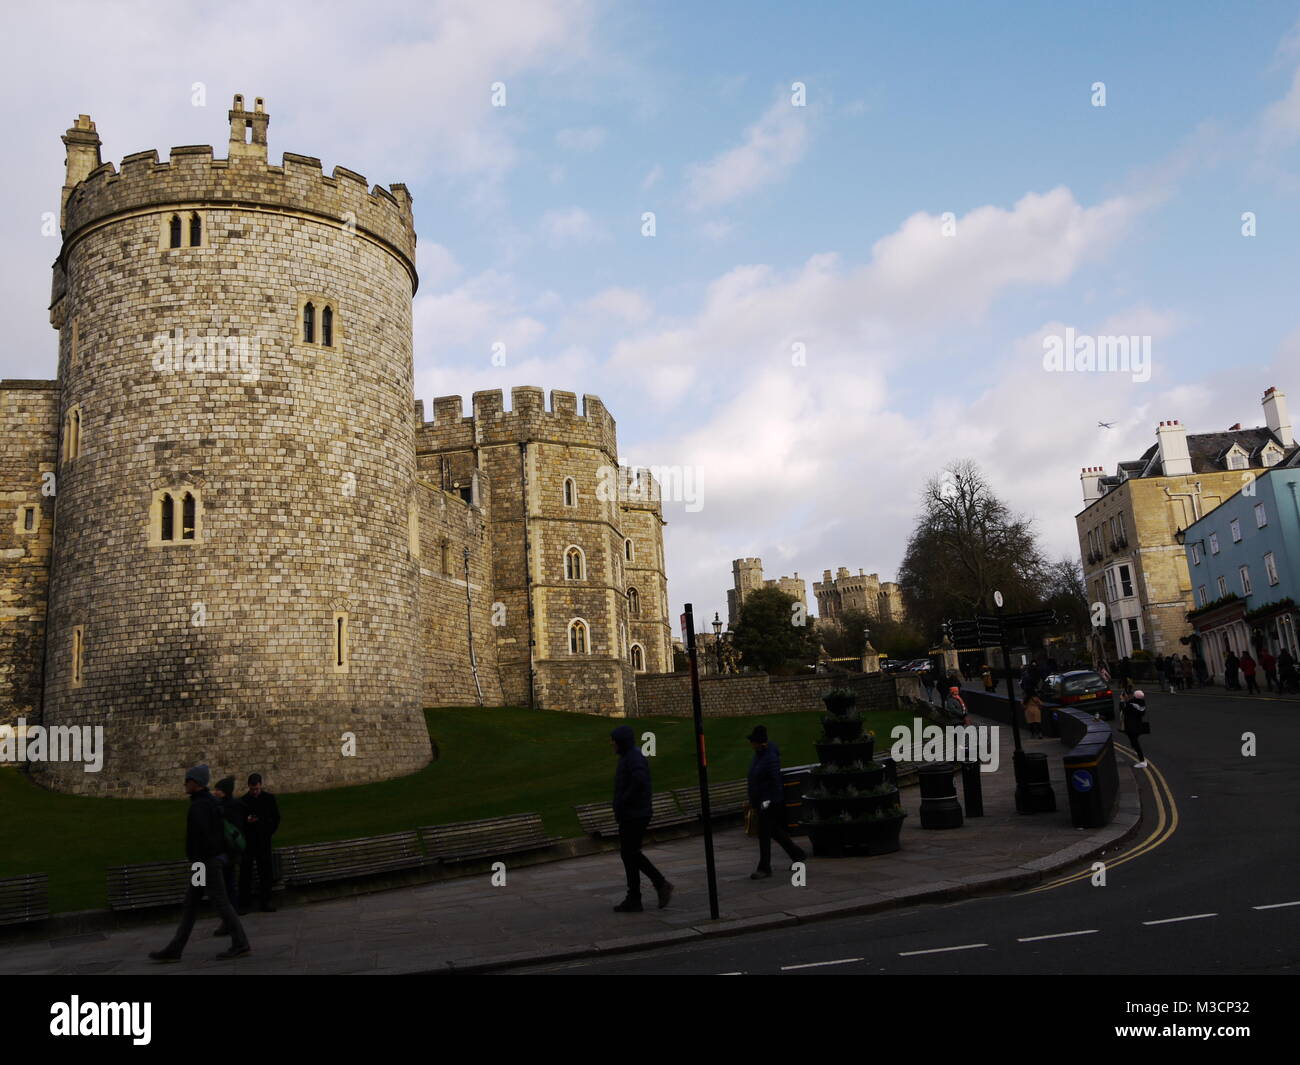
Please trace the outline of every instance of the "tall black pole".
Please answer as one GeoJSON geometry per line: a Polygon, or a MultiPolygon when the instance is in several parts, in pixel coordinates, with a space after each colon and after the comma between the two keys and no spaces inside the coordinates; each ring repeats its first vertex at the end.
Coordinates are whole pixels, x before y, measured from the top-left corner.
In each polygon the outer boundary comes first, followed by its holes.
{"type": "Polygon", "coordinates": [[[1022,748],[1015,703],[1014,687],[1011,675],[1009,646],[1007,641],[1006,628],[1002,621],[1003,610],[1002,605],[996,604],[995,608],[998,619],[1000,644],[1003,660],[1007,670],[1007,691],[1009,703],[1009,711],[1012,730],[1015,756],[1018,761],[1022,748]]]}
{"type": "Polygon", "coordinates": [[[706,866],[711,918],[719,919],[717,887],[708,785],[707,757],[703,721],[702,706],[692,605],[687,603],[682,616],[683,634],[686,640],[690,669],[694,721],[696,738],[696,755],[705,845],[706,866]]]}

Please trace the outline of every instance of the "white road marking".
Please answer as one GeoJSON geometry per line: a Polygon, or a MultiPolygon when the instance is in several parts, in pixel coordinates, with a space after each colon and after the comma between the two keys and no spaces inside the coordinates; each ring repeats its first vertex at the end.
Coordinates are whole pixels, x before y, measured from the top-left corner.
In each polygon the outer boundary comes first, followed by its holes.
{"type": "Polygon", "coordinates": [[[905,952],[899,952],[899,957],[921,955],[954,951],[966,950],[986,947],[990,944],[984,943],[978,943],[957,946],[905,952]]]}
{"type": "Polygon", "coordinates": [[[1022,937],[1017,939],[1017,942],[1031,942],[1050,939],[1076,936],[1095,933],[1100,930],[1092,929],[1086,930],[1075,931],[1030,937],[1022,937]]]}
{"type": "Polygon", "coordinates": [[[1143,922],[1144,925],[1157,925],[1212,917],[1217,916],[1217,913],[1202,913],[1204,914],[1191,915],[1179,917],[1143,922]]]}
{"type": "Polygon", "coordinates": [[[1294,901],[1290,902],[1255,906],[1251,909],[1260,910],[1264,910],[1296,906],[1300,905],[1300,901],[1294,901]]]}
{"type": "Polygon", "coordinates": [[[812,963],[808,963],[796,965],[782,966],[780,971],[786,971],[851,963],[863,961],[863,958],[857,957],[855,958],[850,958],[812,963]]]}

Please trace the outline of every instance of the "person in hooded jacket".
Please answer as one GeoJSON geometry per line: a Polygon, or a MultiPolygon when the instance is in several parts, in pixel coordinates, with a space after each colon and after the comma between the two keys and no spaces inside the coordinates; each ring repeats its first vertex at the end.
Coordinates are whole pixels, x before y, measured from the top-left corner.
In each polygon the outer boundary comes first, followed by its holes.
{"type": "Polygon", "coordinates": [[[1147,764],[1142,749],[1140,738],[1146,731],[1145,725],[1146,703],[1144,691],[1136,690],[1123,705],[1122,722],[1124,731],[1135,751],[1138,759],[1134,764],[1133,768],[1145,768],[1147,764]]]}
{"type": "MultiPolygon", "coordinates": [[[[243,838],[245,831],[245,820],[246,816],[243,805],[234,793],[236,785],[235,776],[227,776],[214,785],[212,793],[220,808],[224,820],[236,828],[243,838]]],[[[238,898],[237,890],[236,867],[242,856],[237,852],[232,852],[228,847],[223,868],[228,898],[233,901],[238,898]]],[[[231,934],[229,929],[223,922],[213,933],[215,938],[231,934]]]]}
{"type": "Polygon", "coordinates": [[[673,891],[673,886],[641,851],[643,838],[652,817],[652,790],[649,764],[636,743],[631,726],[623,725],[612,730],[610,735],[618,761],[615,777],[613,811],[619,826],[620,851],[626,875],[627,893],[623,901],[614,907],[615,912],[643,912],[639,879],[642,873],[649,878],[657,893],[659,908],[666,907],[673,891]]]}
{"type": "Polygon", "coordinates": [[[806,855],[789,837],[784,824],[784,781],[781,771],[779,748],[769,740],[765,726],[757,725],[747,738],[754,752],[747,778],[748,801],[758,820],[760,853],[758,867],[751,877],[754,881],[771,877],[771,843],[774,838],[793,862],[806,861],[806,855]]]}
{"type": "Polygon", "coordinates": [[[226,844],[223,818],[219,804],[208,788],[211,773],[207,765],[199,765],[187,771],[184,786],[190,800],[186,825],[186,855],[193,867],[202,867],[204,884],[194,885],[192,875],[187,889],[181,922],[168,946],[149,955],[152,960],[163,962],[179,961],[190,936],[205,891],[232,938],[231,947],[216,956],[219,961],[247,955],[251,949],[239,918],[226,892],[224,870],[226,844]]]}

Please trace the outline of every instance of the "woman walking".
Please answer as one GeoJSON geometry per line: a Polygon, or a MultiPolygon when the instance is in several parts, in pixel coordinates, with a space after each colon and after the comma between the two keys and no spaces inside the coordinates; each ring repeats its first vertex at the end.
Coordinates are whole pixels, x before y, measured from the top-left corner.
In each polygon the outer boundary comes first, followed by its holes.
{"type": "Polygon", "coordinates": [[[1149,731],[1145,716],[1146,710],[1145,696],[1143,691],[1137,689],[1123,705],[1123,729],[1138,758],[1133,768],[1147,768],[1147,763],[1141,747],[1140,737],[1149,731]]]}
{"type": "Polygon", "coordinates": [[[1041,723],[1042,708],[1043,704],[1039,695],[1035,693],[1027,697],[1024,704],[1024,719],[1029,729],[1031,738],[1042,738],[1041,723]]]}

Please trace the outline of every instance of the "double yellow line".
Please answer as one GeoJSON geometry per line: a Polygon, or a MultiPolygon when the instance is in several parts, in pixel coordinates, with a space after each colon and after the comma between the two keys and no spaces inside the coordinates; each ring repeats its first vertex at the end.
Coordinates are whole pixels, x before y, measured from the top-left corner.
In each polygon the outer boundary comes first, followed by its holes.
{"type": "MultiPolygon", "coordinates": [[[[1117,857],[1104,861],[1107,874],[1115,867],[1142,856],[1167,841],[1178,828],[1179,816],[1172,790],[1163,774],[1148,760],[1147,771],[1157,811],[1156,825],[1150,835],[1117,857]]],[[[1029,893],[1049,890],[1092,877],[1093,869],[1087,868],[1031,889],[1029,893]]],[[[1136,760],[1136,753],[1126,746],[1116,743],[1115,749],[1136,760]]]]}

